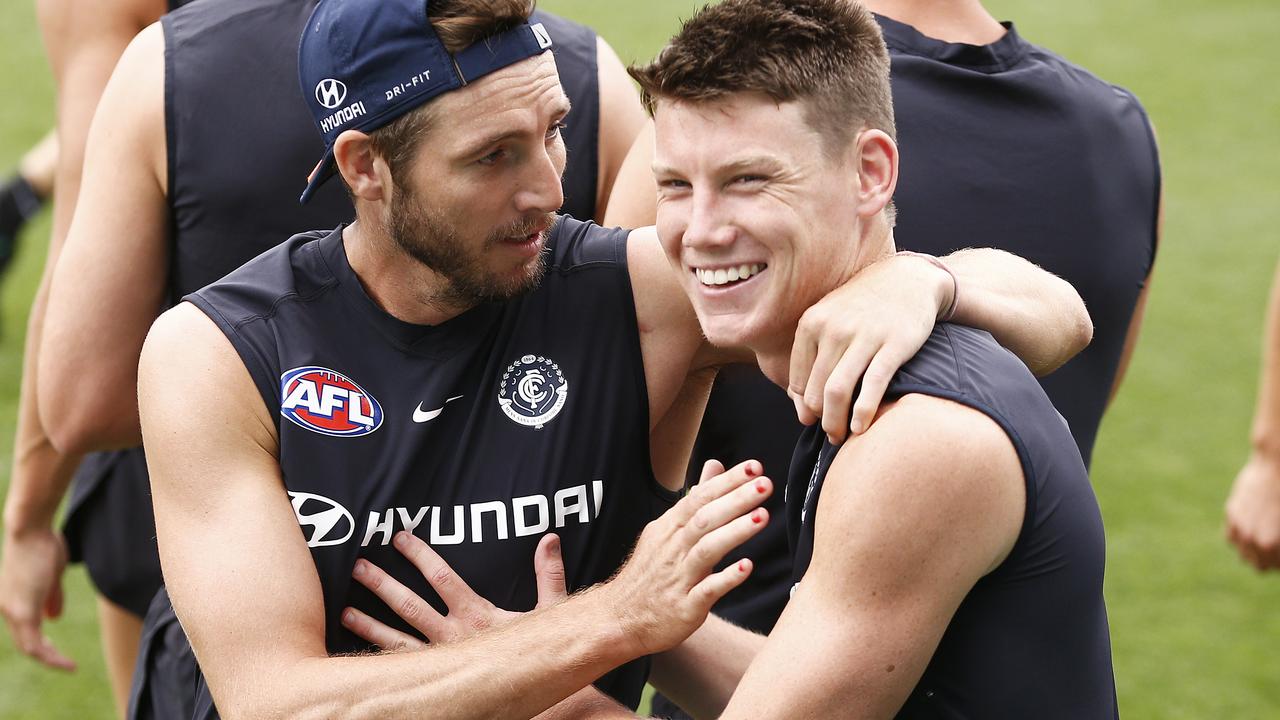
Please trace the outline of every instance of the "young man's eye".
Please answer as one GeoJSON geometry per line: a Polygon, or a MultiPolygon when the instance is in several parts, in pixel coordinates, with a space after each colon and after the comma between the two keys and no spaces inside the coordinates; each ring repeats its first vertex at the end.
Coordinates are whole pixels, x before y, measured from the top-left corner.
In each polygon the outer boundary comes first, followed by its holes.
{"type": "Polygon", "coordinates": [[[686,181],[678,179],[663,179],[658,182],[658,186],[663,189],[676,190],[681,189],[685,189],[689,187],[689,183],[686,181]]]}

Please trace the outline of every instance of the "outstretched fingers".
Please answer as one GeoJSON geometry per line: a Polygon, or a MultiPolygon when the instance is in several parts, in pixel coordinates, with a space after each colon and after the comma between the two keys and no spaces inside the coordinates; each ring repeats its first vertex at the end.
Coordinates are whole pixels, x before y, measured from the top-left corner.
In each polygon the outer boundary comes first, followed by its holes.
{"type": "Polygon", "coordinates": [[[695,586],[691,592],[694,596],[698,597],[709,607],[717,602],[731,591],[741,585],[750,575],[753,569],[752,561],[744,558],[724,569],[708,576],[695,586]]]}
{"type": "Polygon", "coordinates": [[[408,531],[400,531],[395,535],[393,542],[395,546],[420,572],[448,607],[450,613],[468,610],[475,603],[482,600],[436,551],[420,538],[408,531]]]}
{"type": "Polygon", "coordinates": [[[366,560],[360,559],[355,562],[352,575],[354,579],[372,592],[409,624],[434,642],[445,642],[451,639],[448,635],[448,627],[443,616],[421,597],[377,566],[366,560]]]}
{"type": "Polygon", "coordinates": [[[359,610],[347,607],[341,617],[342,625],[354,634],[388,652],[404,652],[425,649],[427,644],[412,636],[390,627],[359,610]]]}

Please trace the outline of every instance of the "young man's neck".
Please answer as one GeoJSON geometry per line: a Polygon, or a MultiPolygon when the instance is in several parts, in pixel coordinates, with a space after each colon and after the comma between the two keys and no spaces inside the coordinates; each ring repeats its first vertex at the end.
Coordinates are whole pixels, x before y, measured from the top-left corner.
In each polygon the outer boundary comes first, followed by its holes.
{"type": "MultiPolygon", "coordinates": [[[[831,292],[850,283],[860,270],[895,252],[895,242],[887,220],[882,217],[869,224],[856,241],[859,251],[846,270],[827,291],[831,292]]],[[[796,329],[791,327],[759,343],[753,343],[750,348],[754,353],[761,372],[773,383],[785,389],[789,387],[790,364],[796,329]]]]}
{"type": "Polygon", "coordinates": [[[925,36],[950,43],[962,43],[974,45],[987,45],[999,40],[1007,31],[985,8],[979,0],[862,0],[862,4],[871,11],[911,26],[925,36]]]}
{"type": "Polygon", "coordinates": [[[385,232],[366,221],[357,221],[343,230],[343,241],[349,264],[367,294],[383,311],[404,322],[421,325],[439,325],[469,310],[473,305],[462,306],[440,301],[447,280],[405,252],[385,232]]]}

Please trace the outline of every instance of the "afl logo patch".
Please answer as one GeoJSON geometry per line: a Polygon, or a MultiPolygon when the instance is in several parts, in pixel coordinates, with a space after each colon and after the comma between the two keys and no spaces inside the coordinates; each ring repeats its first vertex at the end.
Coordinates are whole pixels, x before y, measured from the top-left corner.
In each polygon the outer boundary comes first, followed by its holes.
{"type": "Polygon", "coordinates": [[[383,412],[379,404],[373,397],[345,375],[324,367],[308,366],[286,371],[281,378],[281,414],[296,425],[321,434],[339,437],[353,437],[371,434],[382,424],[383,412]]]}
{"type": "Polygon", "coordinates": [[[519,424],[539,429],[556,417],[563,408],[567,400],[568,384],[558,365],[544,356],[525,355],[508,366],[501,379],[498,396],[499,405],[508,418],[519,424]]]}

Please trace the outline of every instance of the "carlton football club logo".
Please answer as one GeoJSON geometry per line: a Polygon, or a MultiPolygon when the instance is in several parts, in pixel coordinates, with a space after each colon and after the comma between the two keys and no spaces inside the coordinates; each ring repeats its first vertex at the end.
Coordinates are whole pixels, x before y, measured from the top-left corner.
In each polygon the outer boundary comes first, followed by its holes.
{"type": "Polygon", "coordinates": [[[525,355],[508,366],[501,379],[498,397],[499,405],[508,418],[519,424],[539,429],[556,417],[563,408],[567,400],[568,384],[558,365],[544,356],[525,355]]]}
{"type": "Polygon", "coordinates": [[[296,425],[321,434],[338,437],[352,437],[370,434],[379,428],[383,420],[383,411],[375,398],[345,375],[324,367],[308,366],[287,371],[281,378],[281,414],[296,425]]]}

